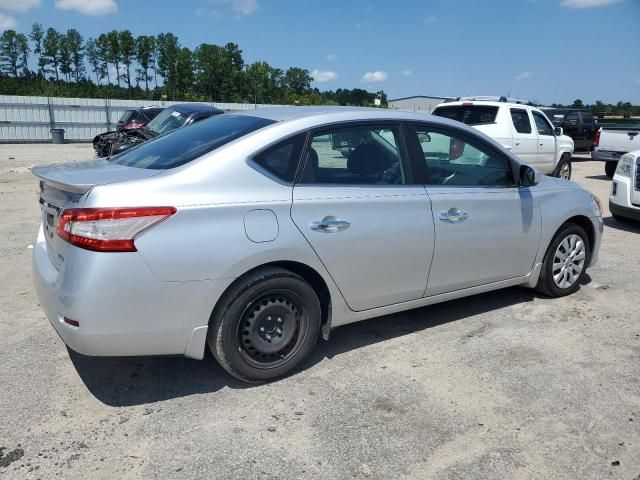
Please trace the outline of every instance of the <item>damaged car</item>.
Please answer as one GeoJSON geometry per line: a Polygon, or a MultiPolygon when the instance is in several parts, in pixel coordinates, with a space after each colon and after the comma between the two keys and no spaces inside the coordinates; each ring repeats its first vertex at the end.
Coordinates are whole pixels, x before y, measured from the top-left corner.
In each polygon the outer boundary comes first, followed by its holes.
{"type": "Polygon", "coordinates": [[[175,104],[164,109],[147,124],[136,128],[118,129],[118,131],[107,132],[96,136],[93,141],[95,155],[99,158],[113,156],[143,142],[181,127],[187,126],[215,115],[225,113],[220,109],[207,104],[175,104]]]}

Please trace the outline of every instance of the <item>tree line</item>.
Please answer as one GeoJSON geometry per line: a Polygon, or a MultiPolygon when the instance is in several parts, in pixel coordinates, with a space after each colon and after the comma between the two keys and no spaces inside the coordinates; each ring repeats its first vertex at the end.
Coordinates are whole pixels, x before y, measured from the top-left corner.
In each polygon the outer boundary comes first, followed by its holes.
{"type": "Polygon", "coordinates": [[[629,102],[620,101],[614,104],[610,103],[609,104],[599,100],[592,104],[586,104],[580,99],[575,99],[573,103],[565,105],[556,103],[552,104],[552,107],[557,108],[573,108],[586,109],[591,111],[593,115],[597,116],[601,119],[607,117],[620,117],[628,119],[640,116],[640,106],[634,105],[629,102]]]}
{"type": "Polygon", "coordinates": [[[312,87],[313,78],[308,70],[293,66],[285,70],[261,61],[246,63],[238,45],[230,42],[223,46],[204,43],[192,50],[180,44],[178,37],[171,33],[135,36],[128,30],[114,30],[86,40],[79,31],[73,28],[63,32],[34,23],[29,35],[6,29],[0,37],[0,91],[5,94],[22,95],[49,95],[73,97],[161,99],[195,101],[294,104],[308,105],[323,104],[370,106],[380,97],[383,107],[388,102],[384,91],[373,93],[362,89],[323,91],[312,87]]]}

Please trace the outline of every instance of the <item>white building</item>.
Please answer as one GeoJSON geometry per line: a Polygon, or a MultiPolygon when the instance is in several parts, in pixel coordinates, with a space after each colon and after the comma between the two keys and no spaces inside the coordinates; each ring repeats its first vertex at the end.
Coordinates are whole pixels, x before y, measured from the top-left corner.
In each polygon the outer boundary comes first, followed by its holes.
{"type": "Polygon", "coordinates": [[[421,111],[425,113],[431,113],[436,106],[446,100],[452,99],[455,97],[447,97],[425,96],[419,95],[421,96],[416,96],[393,99],[388,101],[388,106],[390,109],[394,109],[406,111],[421,111]]]}

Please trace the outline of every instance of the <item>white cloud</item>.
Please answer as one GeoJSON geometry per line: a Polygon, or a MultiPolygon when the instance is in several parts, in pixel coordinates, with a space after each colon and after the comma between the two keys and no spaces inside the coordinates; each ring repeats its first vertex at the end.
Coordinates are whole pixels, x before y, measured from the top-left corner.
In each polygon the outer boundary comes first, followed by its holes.
{"type": "Polygon", "coordinates": [[[586,8],[606,6],[616,3],[618,3],[623,0],[562,0],[561,5],[568,8],[586,8]]]}
{"type": "Polygon", "coordinates": [[[16,21],[13,17],[0,13],[0,30],[7,30],[14,29],[18,26],[16,21]]]}
{"type": "Polygon", "coordinates": [[[430,15],[424,18],[424,23],[428,25],[430,25],[435,23],[438,21],[438,17],[434,15],[430,15]]]}
{"type": "Polygon", "coordinates": [[[40,0],[0,0],[0,8],[13,11],[24,12],[29,10],[40,6],[40,0]]]}
{"type": "Polygon", "coordinates": [[[316,69],[311,72],[311,75],[316,82],[325,82],[335,80],[338,76],[337,72],[331,71],[325,71],[316,69]]]}
{"type": "Polygon", "coordinates": [[[258,0],[209,0],[209,3],[216,5],[227,5],[231,12],[238,16],[243,15],[250,15],[254,13],[259,9],[258,0]]]}
{"type": "Polygon", "coordinates": [[[257,0],[231,0],[230,3],[231,9],[236,13],[244,15],[249,15],[253,13],[258,10],[258,5],[257,0]]]}
{"type": "Polygon", "coordinates": [[[118,6],[114,0],[55,0],[55,7],[60,10],[73,11],[86,15],[91,15],[96,16],[113,14],[118,11],[118,6]]]}
{"type": "Polygon", "coordinates": [[[411,76],[413,72],[411,70],[407,69],[405,70],[404,70],[400,73],[404,76],[411,76]]]}
{"type": "Polygon", "coordinates": [[[386,72],[382,71],[376,71],[372,72],[369,72],[365,73],[362,79],[362,81],[370,83],[387,81],[386,80],[388,79],[388,75],[386,72]]]}
{"type": "Polygon", "coordinates": [[[329,61],[335,61],[337,58],[338,57],[334,54],[330,54],[332,53],[326,55],[326,59],[329,61]]]}
{"type": "Polygon", "coordinates": [[[534,75],[530,72],[526,71],[519,74],[514,77],[515,80],[523,80],[531,78],[534,75]]]}

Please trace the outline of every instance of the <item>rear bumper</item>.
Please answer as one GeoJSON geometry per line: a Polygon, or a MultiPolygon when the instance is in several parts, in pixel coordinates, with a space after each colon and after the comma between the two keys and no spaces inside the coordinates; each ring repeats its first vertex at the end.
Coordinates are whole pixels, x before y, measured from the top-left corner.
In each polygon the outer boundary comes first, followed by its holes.
{"type": "Polygon", "coordinates": [[[66,345],[82,354],[96,356],[121,356],[185,354],[199,359],[204,351],[202,328],[207,326],[213,306],[230,281],[167,282],[159,280],[151,271],[138,253],[110,253],[92,252],[69,246],[62,265],[58,271],[48,257],[46,241],[41,227],[33,251],[32,269],[35,287],[41,307],[52,325],[66,345]],[[64,322],[65,317],[79,322],[79,328],[64,322]],[[193,345],[192,337],[203,345],[193,345]]]}
{"type": "Polygon", "coordinates": [[[593,150],[591,153],[592,160],[599,161],[618,161],[622,155],[623,155],[627,152],[618,152],[602,150],[593,150]]]}

